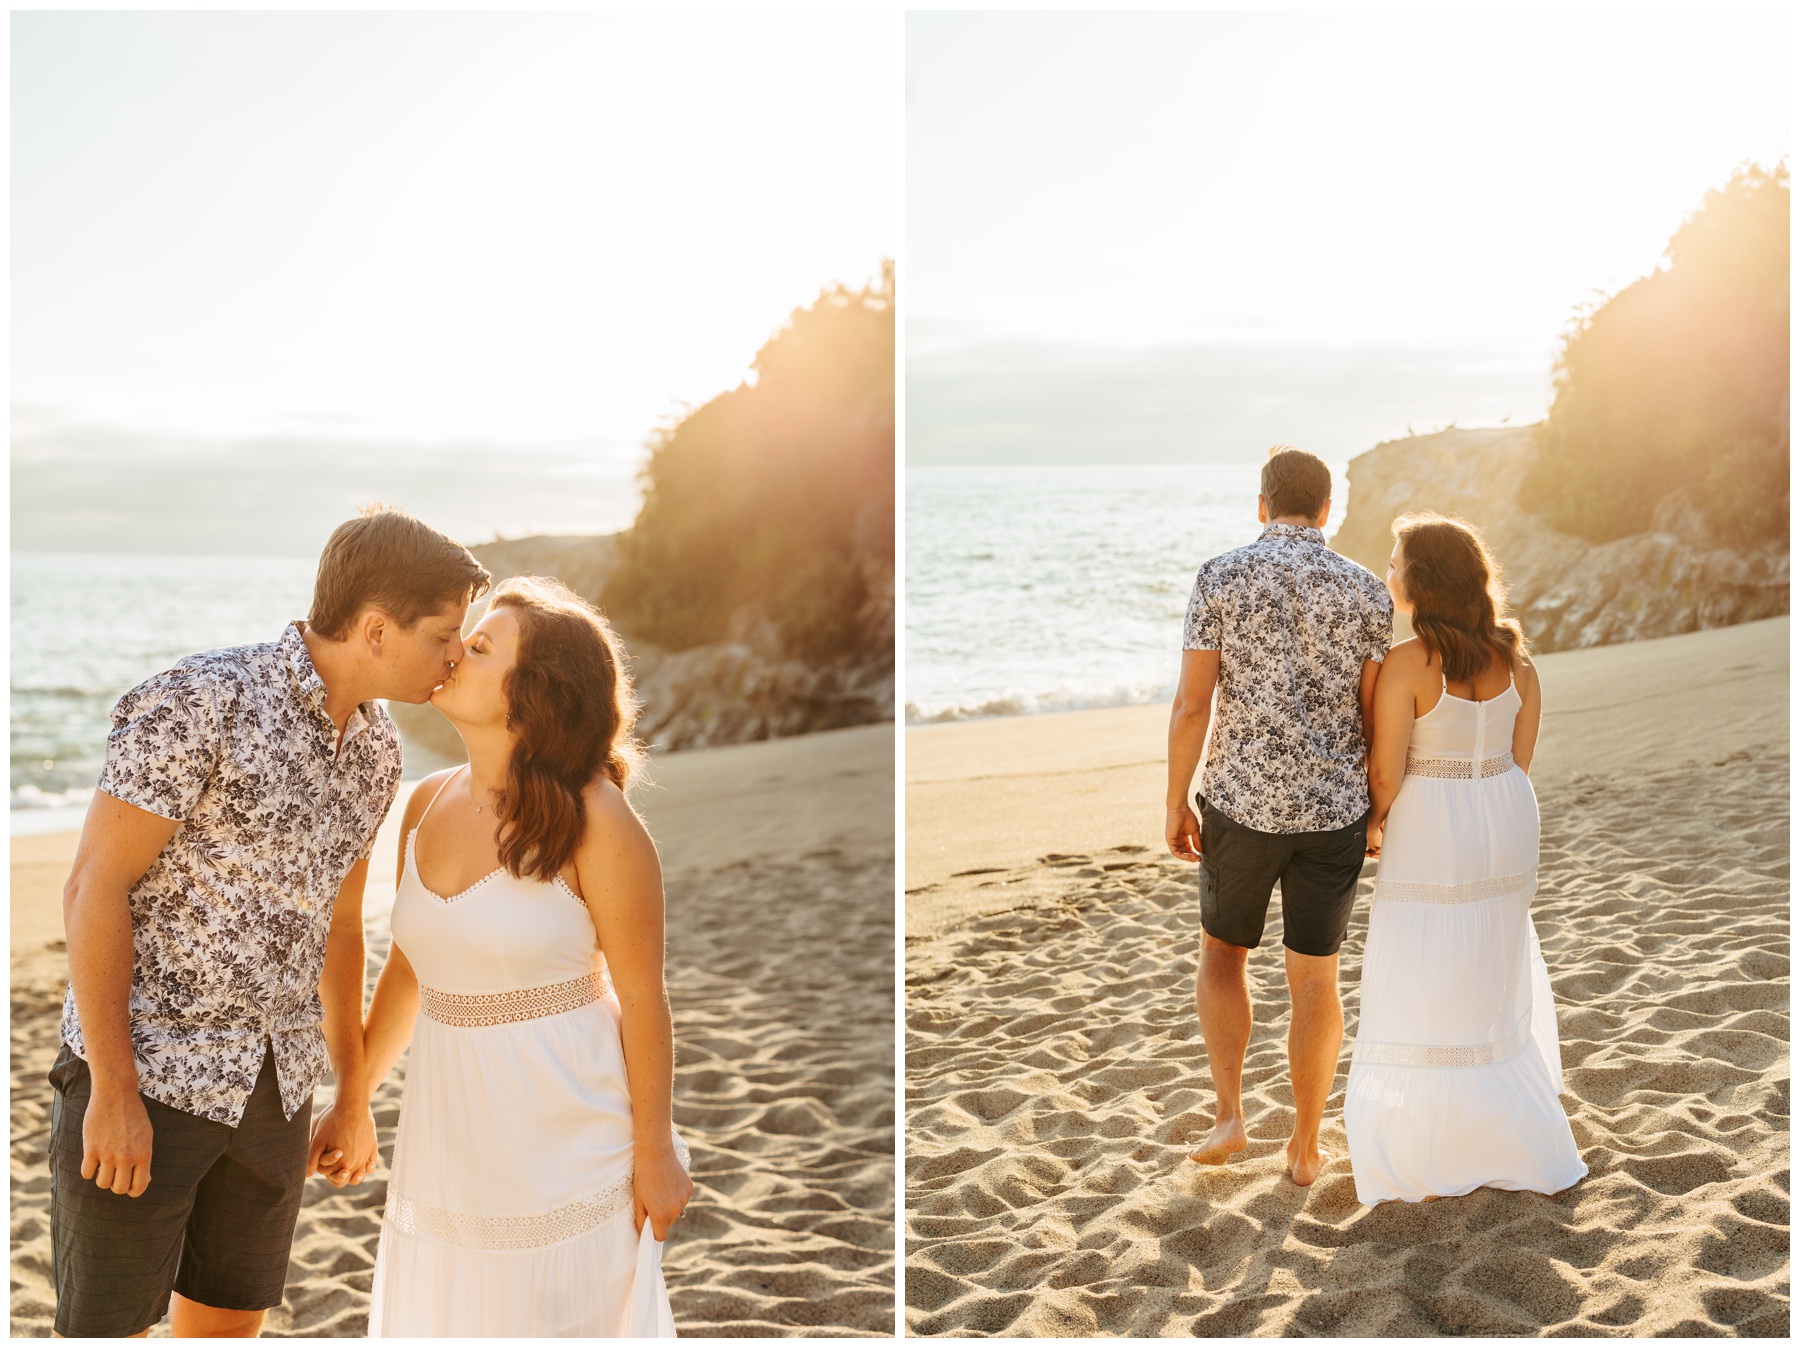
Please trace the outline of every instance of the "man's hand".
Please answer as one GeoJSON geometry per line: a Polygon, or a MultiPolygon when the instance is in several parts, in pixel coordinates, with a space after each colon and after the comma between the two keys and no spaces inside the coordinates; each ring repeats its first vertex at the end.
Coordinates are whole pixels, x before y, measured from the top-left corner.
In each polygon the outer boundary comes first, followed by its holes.
{"type": "Polygon", "coordinates": [[[143,1101],[136,1091],[106,1090],[97,1086],[91,1092],[83,1120],[83,1143],[82,1178],[94,1180],[101,1189],[135,1198],[141,1196],[150,1184],[153,1131],[143,1101]]]}
{"type": "Polygon", "coordinates": [[[1165,840],[1169,850],[1178,859],[1195,862],[1201,859],[1200,822],[1192,809],[1184,804],[1166,809],[1165,840]]]}
{"type": "Polygon", "coordinates": [[[1367,826],[1367,836],[1365,856],[1369,858],[1379,858],[1381,850],[1385,824],[1371,821],[1367,826]]]}
{"type": "Polygon", "coordinates": [[[360,1183],[379,1162],[375,1123],[370,1106],[340,1099],[315,1122],[309,1147],[307,1175],[322,1174],[336,1187],[360,1183]]]}

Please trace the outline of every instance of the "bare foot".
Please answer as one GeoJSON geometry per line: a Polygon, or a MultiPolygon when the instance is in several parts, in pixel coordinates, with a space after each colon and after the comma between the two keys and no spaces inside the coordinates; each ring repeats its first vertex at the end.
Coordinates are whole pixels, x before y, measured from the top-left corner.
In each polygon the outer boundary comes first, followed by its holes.
{"type": "Polygon", "coordinates": [[[1208,1137],[1189,1154],[1189,1159],[1203,1165],[1221,1165],[1232,1155],[1247,1148],[1247,1138],[1242,1118],[1236,1117],[1217,1122],[1208,1137]]]}
{"type": "Polygon", "coordinates": [[[1305,1187],[1310,1185],[1333,1157],[1316,1145],[1297,1148],[1290,1142],[1287,1152],[1288,1174],[1297,1186],[1305,1187]]]}

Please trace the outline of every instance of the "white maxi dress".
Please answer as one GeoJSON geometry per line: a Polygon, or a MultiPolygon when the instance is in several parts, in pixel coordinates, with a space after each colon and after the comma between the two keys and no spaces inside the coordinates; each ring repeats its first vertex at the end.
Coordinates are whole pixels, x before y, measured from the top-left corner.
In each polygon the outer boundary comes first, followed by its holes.
{"type": "Polygon", "coordinates": [[[1530,910],[1537,877],[1539,822],[1535,793],[1509,752],[1521,698],[1511,682],[1505,692],[1483,703],[1444,694],[1414,725],[1403,781],[1386,823],[1361,981],[1361,1012],[1346,1092],[1345,1125],[1357,1196],[1363,1204],[1465,1194],[1482,1187],[1556,1193],[1586,1175],[1561,1100],[1562,1068],[1552,991],[1530,910]]]}
{"type": "Polygon", "coordinates": [[[413,853],[414,829],[392,915],[393,938],[418,975],[422,1005],[413,1038],[373,1280],[370,1337],[673,1337],[675,1332],[651,1223],[634,1231],[632,1117],[620,1028],[621,1015],[586,904],[565,884],[516,879],[500,869],[454,897],[442,898],[424,888],[413,853]]]}

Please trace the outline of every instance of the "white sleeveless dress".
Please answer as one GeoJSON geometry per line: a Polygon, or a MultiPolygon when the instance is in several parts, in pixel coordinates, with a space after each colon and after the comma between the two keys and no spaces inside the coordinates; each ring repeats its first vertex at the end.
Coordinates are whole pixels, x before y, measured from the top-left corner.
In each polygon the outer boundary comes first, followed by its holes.
{"type": "Polygon", "coordinates": [[[566,884],[517,879],[500,869],[454,897],[443,899],[424,888],[413,854],[414,829],[392,914],[393,938],[418,975],[422,1004],[411,1047],[372,1288],[369,1336],[673,1337],[675,1332],[650,1222],[634,1231],[632,1115],[620,1031],[620,1013],[587,907],[566,884]]]}
{"type": "Polygon", "coordinates": [[[1405,778],[1387,819],[1363,966],[1360,1017],[1346,1093],[1345,1124],[1356,1191],[1361,1203],[1467,1194],[1480,1186],[1557,1193],[1586,1175],[1559,1097],[1563,1075],[1551,986],[1529,909],[1536,889],[1539,825],[1535,793],[1509,753],[1520,697],[1511,682],[1503,694],[1481,703],[1444,694],[1413,726],[1405,778]]]}

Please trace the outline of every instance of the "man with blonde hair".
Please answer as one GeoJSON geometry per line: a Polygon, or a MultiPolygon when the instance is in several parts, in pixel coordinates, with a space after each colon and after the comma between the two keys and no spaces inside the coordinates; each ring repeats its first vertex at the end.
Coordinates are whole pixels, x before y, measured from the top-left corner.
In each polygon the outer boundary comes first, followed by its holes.
{"type": "Polygon", "coordinates": [[[1240,1085],[1252,1020],[1246,977],[1247,955],[1261,940],[1272,888],[1281,884],[1284,958],[1292,1005],[1288,1050],[1296,1119],[1287,1146],[1288,1171],[1297,1185],[1309,1185],[1325,1163],[1318,1134],[1341,1048],[1343,1022],[1337,987],[1337,962],[1363,860],[1369,804],[1365,732],[1377,674],[1390,642],[1394,607],[1382,579],[1326,547],[1323,531],[1332,504],[1330,471],[1318,457],[1290,446],[1275,446],[1263,468],[1256,513],[1264,529],[1257,541],[1214,558],[1199,569],[1188,612],[1180,679],[1170,721],[1165,839],[1174,856],[1200,863],[1202,942],[1196,976],[1197,1009],[1218,1104],[1213,1130],[1190,1155],[1197,1163],[1218,1165],[1248,1146],[1240,1085]],[[1205,750],[1202,788],[1190,808],[1187,796],[1205,750]]]}

